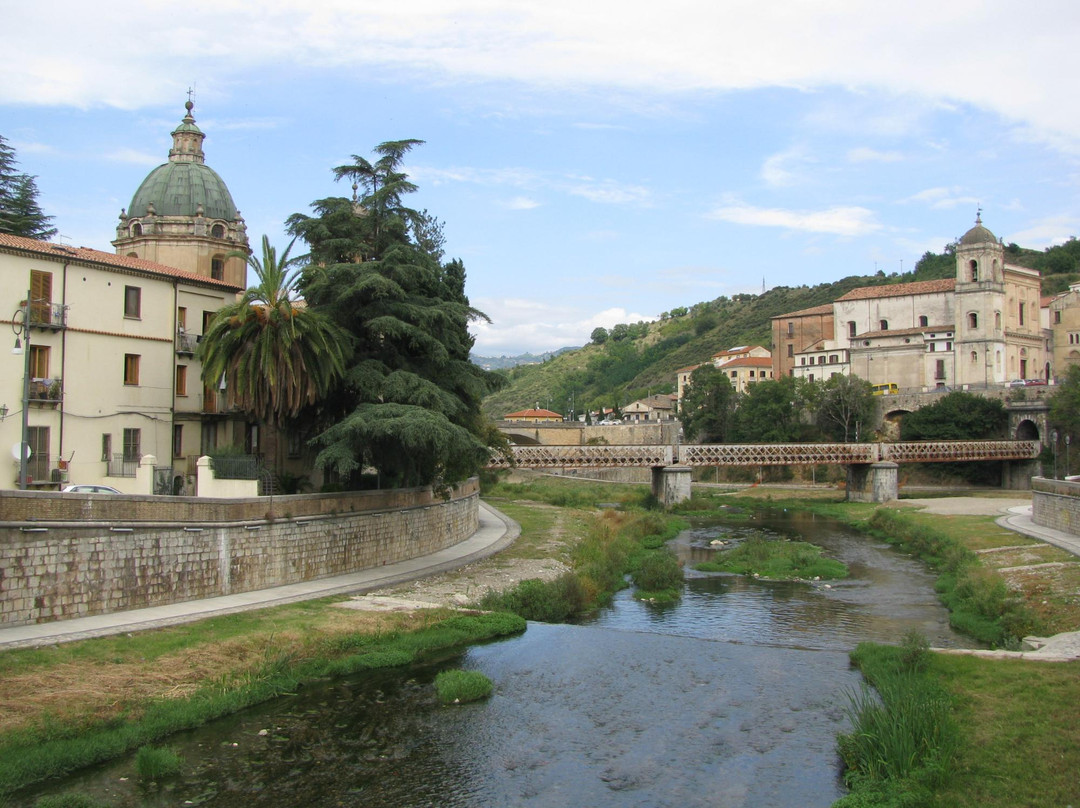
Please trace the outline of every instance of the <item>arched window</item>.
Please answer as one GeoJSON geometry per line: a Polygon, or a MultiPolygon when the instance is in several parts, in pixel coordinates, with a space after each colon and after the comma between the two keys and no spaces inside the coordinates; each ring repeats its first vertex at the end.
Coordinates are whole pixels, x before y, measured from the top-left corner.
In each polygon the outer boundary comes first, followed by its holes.
{"type": "Polygon", "coordinates": [[[996,311],[995,314],[995,329],[1000,330],[1001,328],[1001,313],[996,311]]]}
{"type": "Polygon", "coordinates": [[[885,331],[889,329],[888,320],[882,319],[879,324],[881,331],[885,331]]]}
{"type": "Polygon", "coordinates": [[[971,260],[969,263],[969,280],[972,282],[978,282],[978,262],[975,260],[971,260]]]}
{"type": "Polygon", "coordinates": [[[970,329],[978,329],[978,315],[975,311],[968,314],[968,324],[970,329]]]}
{"type": "Polygon", "coordinates": [[[977,364],[978,360],[978,355],[976,351],[971,351],[970,355],[971,363],[973,364],[977,364]]]}
{"type": "Polygon", "coordinates": [[[225,237],[225,227],[221,224],[214,224],[211,230],[212,237],[221,239],[225,237]]]}
{"type": "Polygon", "coordinates": [[[919,327],[928,327],[928,317],[925,315],[919,315],[919,327]]]}
{"type": "Polygon", "coordinates": [[[224,280],[224,268],[225,262],[223,256],[214,256],[211,260],[211,278],[217,280],[224,280]]]}
{"type": "Polygon", "coordinates": [[[132,227],[131,233],[133,237],[137,237],[142,236],[143,233],[141,223],[135,223],[132,227]]]}

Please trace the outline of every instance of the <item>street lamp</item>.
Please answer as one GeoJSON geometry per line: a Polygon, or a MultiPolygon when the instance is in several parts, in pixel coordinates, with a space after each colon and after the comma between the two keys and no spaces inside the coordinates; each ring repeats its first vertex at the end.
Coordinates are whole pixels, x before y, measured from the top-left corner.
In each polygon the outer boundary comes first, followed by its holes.
{"type": "Polygon", "coordinates": [[[29,428],[28,424],[31,362],[30,339],[30,292],[23,305],[12,317],[12,329],[16,336],[15,345],[11,354],[24,356],[24,361],[21,432],[19,452],[19,490],[27,490],[27,466],[29,446],[29,428]]]}
{"type": "Polygon", "coordinates": [[[1057,448],[1059,435],[1056,429],[1051,432],[1052,444],[1054,471],[1053,477],[1056,481],[1058,472],[1057,467],[1057,448]]]}
{"type": "Polygon", "coordinates": [[[1071,435],[1067,433],[1065,436],[1066,451],[1065,474],[1066,480],[1070,474],[1069,452],[1071,440],[1071,435]]]}

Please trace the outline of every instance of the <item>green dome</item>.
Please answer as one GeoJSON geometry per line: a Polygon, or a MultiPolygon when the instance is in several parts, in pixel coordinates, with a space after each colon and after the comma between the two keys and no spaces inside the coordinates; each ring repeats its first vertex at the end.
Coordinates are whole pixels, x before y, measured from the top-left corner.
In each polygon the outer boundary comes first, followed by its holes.
{"type": "Polygon", "coordinates": [[[141,217],[148,214],[147,205],[153,203],[156,215],[194,217],[200,204],[204,217],[235,222],[237,218],[237,210],[228,188],[218,174],[204,163],[192,162],[168,162],[153,170],[146,178],[135,193],[128,209],[128,216],[141,217]]]}
{"type": "Polygon", "coordinates": [[[997,243],[997,239],[991,231],[983,226],[981,220],[981,208],[976,218],[975,226],[965,233],[960,240],[960,245],[970,245],[986,243],[997,243]]]}

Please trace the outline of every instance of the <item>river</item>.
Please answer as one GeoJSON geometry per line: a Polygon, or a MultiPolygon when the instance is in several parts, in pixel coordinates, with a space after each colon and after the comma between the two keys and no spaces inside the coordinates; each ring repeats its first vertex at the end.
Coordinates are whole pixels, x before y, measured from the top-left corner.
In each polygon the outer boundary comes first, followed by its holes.
{"type": "Polygon", "coordinates": [[[829,805],[843,794],[835,736],[847,726],[845,708],[861,677],[849,667],[848,651],[863,640],[895,642],[914,627],[937,645],[964,647],[971,644],[951,632],[923,565],[838,523],[808,514],[773,510],[695,526],[671,544],[688,565],[713,555],[713,539],[738,540],[754,532],[813,541],[850,566],[851,578],[839,582],[779,583],[689,572],[681,604],[667,607],[638,603],[626,591],[596,617],[580,625],[530,624],[524,635],[473,647],[430,664],[318,685],[169,740],[185,758],[184,773],[161,789],[145,790],[137,786],[131,757],[95,768],[12,801],[12,808],[28,805],[40,794],[76,790],[93,794],[115,806],[357,806],[389,808],[500,806],[635,806],[812,808],[829,805]],[[483,702],[453,707],[438,706],[430,682],[446,667],[476,668],[494,680],[495,693],[483,702]]]}

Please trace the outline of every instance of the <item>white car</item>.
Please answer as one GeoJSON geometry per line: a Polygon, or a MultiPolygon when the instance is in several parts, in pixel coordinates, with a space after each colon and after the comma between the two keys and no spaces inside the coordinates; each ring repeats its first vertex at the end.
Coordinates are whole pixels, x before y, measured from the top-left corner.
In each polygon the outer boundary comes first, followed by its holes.
{"type": "Polygon", "coordinates": [[[75,484],[66,486],[62,490],[63,493],[91,493],[114,494],[123,494],[118,490],[107,485],[89,484],[75,484]]]}

